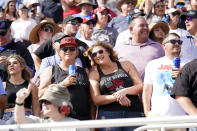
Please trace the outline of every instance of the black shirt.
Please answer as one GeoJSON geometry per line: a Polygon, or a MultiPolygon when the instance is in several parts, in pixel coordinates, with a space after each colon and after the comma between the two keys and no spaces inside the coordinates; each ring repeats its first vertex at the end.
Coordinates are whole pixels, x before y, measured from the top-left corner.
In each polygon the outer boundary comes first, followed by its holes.
{"type": "Polygon", "coordinates": [[[179,73],[179,74],[176,79],[171,94],[172,97],[178,96],[182,96],[189,97],[194,105],[197,107],[197,59],[194,60],[186,64],[179,73]]]}

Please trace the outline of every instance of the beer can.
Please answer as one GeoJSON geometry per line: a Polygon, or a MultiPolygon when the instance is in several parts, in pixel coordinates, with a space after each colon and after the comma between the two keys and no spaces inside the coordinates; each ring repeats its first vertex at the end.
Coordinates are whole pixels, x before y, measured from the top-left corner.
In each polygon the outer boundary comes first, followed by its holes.
{"type": "Polygon", "coordinates": [[[173,68],[180,68],[180,58],[174,58],[173,61],[173,68]]]}
{"type": "Polygon", "coordinates": [[[76,69],[75,65],[70,65],[69,68],[69,74],[76,74],[76,69]]]}

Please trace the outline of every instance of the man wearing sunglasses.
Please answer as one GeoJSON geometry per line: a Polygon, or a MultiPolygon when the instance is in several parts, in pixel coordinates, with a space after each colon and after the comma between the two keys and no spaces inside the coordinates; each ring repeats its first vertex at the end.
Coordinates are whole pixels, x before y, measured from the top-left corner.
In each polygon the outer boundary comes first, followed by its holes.
{"type": "Polygon", "coordinates": [[[176,78],[180,70],[179,68],[173,68],[173,59],[176,57],[180,57],[181,46],[182,42],[177,34],[173,33],[169,33],[164,39],[162,43],[163,48],[165,53],[165,56],[151,61],[147,64],[145,71],[144,85],[142,99],[143,97],[144,112],[147,118],[152,116],[150,115],[165,116],[185,115],[184,111],[183,110],[178,104],[175,100],[170,97],[171,89],[172,91],[174,81],[171,77],[176,78]]]}
{"type": "Polygon", "coordinates": [[[195,34],[197,31],[197,11],[195,10],[189,10],[191,11],[183,12],[180,17],[181,17],[182,22],[183,21],[185,21],[186,28],[189,33],[187,33],[184,35],[183,36],[184,32],[183,31],[181,32],[180,30],[179,34],[181,34],[180,37],[181,35],[181,40],[183,41],[181,53],[182,62],[185,63],[187,63],[191,61],[196,58],[197,58],[197,47],[196,47],[194,38],[195,34]]]}
{"type": "MultiPolygon", "coordinates": [[[[47,57],[55,55],[55,51],[56,52],[53,47],[52,39],[50,39],[46,41],[34,52],[33,57],[34,57],[34,61],[37,67],[40,68],[41,60],[47,57]]],[[[79,28],[79,26],[82,22],[84,20],[79,17],[75,17],[71,15],[67,17],[66,17],[63,22],[62,32],[66,35],[70,36],[75,37],[76,34],[79,28]]],[[[90,67],[90,63],[88,58],[83,56],[83,52],[88,48],[88,46],[87,44],[83,42],[78,39],[76,39],[76,43],[78,44],[79,54],[78,58],[79,57],[82,63],[83,68],[90,67]]]]}
{"type": "Polygon", "coordinates": [[[7,20],[0,20],[0,70],[2,70],[2,73],[0,73],[0,78],[1,76],[2,80],[5,80],[7,76],[5,75],[7,74],[4,65],[6,61],[6,58],[12,54],[17,54],[24,58],[26,62],[28,67],[33,71],[34,71],[34,63],[30,53],[29,52],[26,48],[25,46],[17,44],[14,42],[11,36],[11,30],[10,28],[11,22],[7,20]]]}
{"type": "MultiPolygon", "coordinates": [[[[42,112],[44,116],[44,117],[48,117],[48,119],[45,119],[34,116],[25,116],[24,105],[24,100],[28,97],[30,93],[29,89],[24,88],[18,91],[16,95],[17,95],[16,101],[15,116],[15,120],[17,124],[32,123],[47,123],[60,122],[79,121],[75,119],[67,116],[74,110],[72,110],[73,106],[72,107],[70,95],[68,89],[60,86],[61,85],[55,84],[51,84],[53,85],[49,85],[45,91],[43,96],[39,100],[42,105],[42,112]]],[[[72,131],[89,131],[89,129],[85,129],[67,128],[63,128],[59,129],[55,128],[53,129],[48,129],[51,131],[61,130],[72,131]]]]}

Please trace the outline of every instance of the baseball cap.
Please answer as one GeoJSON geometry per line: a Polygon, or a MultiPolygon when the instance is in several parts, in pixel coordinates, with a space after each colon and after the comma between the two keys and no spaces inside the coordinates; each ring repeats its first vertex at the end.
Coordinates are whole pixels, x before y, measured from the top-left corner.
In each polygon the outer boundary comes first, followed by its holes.
{"type": "Polygon", "coordinates": [[[60,32],[58,33],[56,33],[52,38],[52,43],[54,43],[60,40],[66,36],[64,33],[60,32]]]}
{"type": "Polygon", "coordinates": [[[11,25],[11,21],[7,20],[0,20],[0,32],[2,32],[6,33],[7,32],[11,25]]]}
{"type": "Polygon", "coordinates": [[[67,88],[63,87],[62,87],[58,84],[52,84],[48,86],[45,91],[43,96],[41,97],[39,101],[41,102],[45,100],[46,100],[52,103],[53,104],[58,106],[58,107],[70,105],[68,106],[72,107],[72,105],[70,101],[70,94],[67,88]]]}
{"type": "Polygon", "coordinates": [[[181,14],[181,11],[179,9],[171,8],[167,10],[167,14],[170,14],[174,12],[180,12],[181,14]]]}
{"type": "Polygon", "coordinates": [[[197,10],[188,10],[190,11],[183,12],[181,15],[181,19],[185,20],[187,18],[185,17],[189,17],[188,16],[193,18],[197,18],[197,10]]]}
{"type": "Polygon", "coordinates": [[[96,24],[96,20],[92,18],[83,18],[83,20],[82,24],[84,24],[88,22],[93,22],[91,23],[96,24]]]}
{"type": "Polygon", "coordinates": [[[67,16],[65,19],[64,17],[63,24],[65,24],[70,21],[75,19],[80,23],[84,22],[83,21],[83,19],[79,17],[75,17],[72,15],[67,16]]]}
{"type": "Polygon", "coordinates": [[[20,4],[18,9],[20,10],[24,9],[28,9],[24,4],[20,4]]]}
{"type": "Polygon", "coordinates": [[[134,9],[134,10],[129,11],[128,16],[130,17],[130,21],[137,17],[141,16],[145,16],[145,13],[144,13],[138,9],[134,9]]]}
{"type": "Polygon", "coordinates": [[[76,44],[75,38],[71,37],[64,37],[63,39],[62,37],[60,44],[60,48],[66,45],[72,45],[77,47],[77,42],[76,44]]]}

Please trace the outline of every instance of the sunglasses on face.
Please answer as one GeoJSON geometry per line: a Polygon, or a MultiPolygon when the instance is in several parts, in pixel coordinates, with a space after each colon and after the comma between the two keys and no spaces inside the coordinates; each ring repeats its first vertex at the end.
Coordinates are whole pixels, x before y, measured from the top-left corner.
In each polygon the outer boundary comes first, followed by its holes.
{"type": "Polygon", "coordinates": [[[192,21],[192,17],[189,16],[185,19],[188,21],[192,21]]]}
{"type": "Polygon", "coordinates": [[[173,39],[166,42],[167,43],[175,44],[178,43],[180,45],[182,45],[183,41],[181,40],[175,40],[173,39]]]}
{"type": "Polygon", "coordinates": [[[53,29],[48,27],[43,27],[43,29],[42,27],[43,31],[53,33],[53,29]]]}
{"type": "Polygon", "coordinates": [[[166,6],[164,5],[159,5],[155,6],[155,8],[164,8],[166,6]]]}
{"type": "Polygon", "coordinates": [[[97,55],[97,53],[102,54],[103,54],[104,51],[102,49],[98,51],[91,54],[91,55],[94,59],[97,55]]]}
{"type": "Polygon", "coordinates": [[[89,25],[93,24],[94,25],[91,21],[89,21],[83,24],[89,25]]]}
{"type": "Polygon", "coordinates": [[[184,5],[176,5],[177,8],[184,8],[184,5]]]}
{"type": "Polygon", "coordinates": [[[102,15],[108,16],[108,14],[104,12],[101,12],[101,16],[102,15]]]}
{"type": "Polygon", "coordinates": [[[76,21],[71,21],[67,23],[69,24],[76,25],[80,25],[80,23],[76,21]]]}
{"type": "Polygon", "coordinates": [[[135,2],[133,1],[128,1],[124,3],[128,5],[130,4],[135,5],[135,2]]]}
{"type": "Polygon", "coordinates": [[[69,50],[72,52],[76,50],[76,47],[62,47],[61,50],[65,52],[67,52],[69,50]]]}
{"type": "Polygon", "coordinates": [[[52,104],[52,103],[46,100],[41,101],[42,104],[48,105],[52,104]]]}
{"type": "Polygon", "coordinates": [[[3,31],[1,33],[0,31],[0,36],[4,36],[8,33],[4,31],[3,31]]]}
{"type": "Polygon", "coordinates": [[[175,15],[180,16],[180,13],[178,12],[174,12],[173,11],[172,16],[177,16],[175,15]]]}

